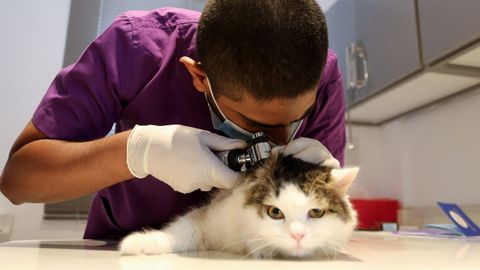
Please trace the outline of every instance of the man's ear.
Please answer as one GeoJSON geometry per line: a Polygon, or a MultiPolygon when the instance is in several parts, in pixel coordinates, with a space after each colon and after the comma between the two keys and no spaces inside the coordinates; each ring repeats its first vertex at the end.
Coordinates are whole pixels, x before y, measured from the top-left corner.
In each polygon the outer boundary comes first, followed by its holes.
{"type": "Polygon", "coordinates": [[[184,56],[185,57],[181,57],[179,61],[184,65],[192,77],[193,83],[196,89],[201,92],[205,92],[208,90],[208,86],[206,74],[201,67],[199,63],[188,57],[184,56]]]}

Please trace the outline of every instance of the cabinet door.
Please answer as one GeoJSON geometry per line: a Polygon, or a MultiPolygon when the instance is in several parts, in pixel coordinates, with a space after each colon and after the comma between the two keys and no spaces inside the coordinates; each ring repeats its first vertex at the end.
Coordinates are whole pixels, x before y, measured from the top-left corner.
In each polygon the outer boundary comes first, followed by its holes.
{"type": "Polygon", "coordinates": [[[420,29],[422,40],[422,46],[425,63],[431,63],[436,60],[475,40],[480,38],[480,1],[476,0],[418,0],[420,24],[420,29]]]}
{"type": "Polygon", "coordinates": [[[355,1],[356,42],[364,48],[366,54],[369,72],[369,76],[367,84],[363,87],[357,90],[356,101],[363,99],[377,92],[419,70],[421,66],[417,33],[417,28],[415,6],[415,0],[362,0],[360,1],[355,1]]]}
{"type": "MultiPolygon", "coordinates": [[[[340,67],[346,79],[348,72],[345,62],[348,58],[347,51],[348,46],[354,43],[364,51],[368,70],[368,79],[365,85],[357,89],[350,89],[348,81],[345,83],[347,91],[347,104],[353,104],[377,92],[415,72],[421,68],[417,35],[415,4],[414,0],[338,0],[327,13],[327,18],[329,23],[330,45],[339,54],[340,67]]],[[[350,66],[359,67],[358,58],[354,58],[358,61],[350,66]]]]}
{"type": "Polygon", "coordinates": [[[344,86],[347,105],[352,103],[355,99],[355,92],[349,90],[349,86],[347,84],[347,67],[346,63],[347,59],[347,49],[350,44],[356,40],[355,33],[355,20],[354,0],[340,0],[326,12],[327,21],[329,38],[329,47],[334,50],[337,55],[338,64],[343,77],[344,86]]]}

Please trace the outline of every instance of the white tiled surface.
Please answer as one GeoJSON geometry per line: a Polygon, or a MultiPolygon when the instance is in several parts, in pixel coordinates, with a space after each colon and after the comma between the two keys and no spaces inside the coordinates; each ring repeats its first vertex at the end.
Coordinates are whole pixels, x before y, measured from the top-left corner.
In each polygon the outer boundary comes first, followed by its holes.
{"type": "Polygon", "coordinates": [[[411,270],[424,269],[480,269],[480,242],[425,238],[399,237],[386,233],[357,233],[345,249],[349,255],[340,255],[335,259],[325,261],[267,260],[261,260],[243,259],[236,256],[211,252],[207,253],[173,254],[159,256],[121,257],[113,247],[103,246],[104,242],[75,240],[67,241],[19,241],[6,243],[0,246],[0,269],[4,270],[11,269],[19,270],[34,269],[42,270],[69,269],[73,270],[80,269],[97,270],[95,269],[149,270],[160,269],[164,270],[173,269],[226,269],[230,270],[243,269],[270,269],[274,270],[291,269],[383,269],[407,269],[411,270]]]}

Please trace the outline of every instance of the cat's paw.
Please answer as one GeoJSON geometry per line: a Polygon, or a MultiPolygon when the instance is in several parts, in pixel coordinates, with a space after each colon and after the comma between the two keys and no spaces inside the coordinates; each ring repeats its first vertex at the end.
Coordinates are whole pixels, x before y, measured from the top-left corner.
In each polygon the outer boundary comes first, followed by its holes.
{"type": "Polygon", "coordinates": [[[124,238],[121,242],[119,246],[120,253],[123,255],[152,255],[170,253],[173,251],[173,241],[174,241],[172,236],[163,232],[157,231],[159,232],[139,232],[131,234],[124,238]]]}

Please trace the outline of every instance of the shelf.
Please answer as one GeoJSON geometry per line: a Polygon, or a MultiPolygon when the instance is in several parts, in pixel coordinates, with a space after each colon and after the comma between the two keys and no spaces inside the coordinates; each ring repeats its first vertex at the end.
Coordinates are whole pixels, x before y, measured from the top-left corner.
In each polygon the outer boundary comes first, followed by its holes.
{"type": "Polygon", "coordinates": [[[476,77],[448,74],[436,72],[424,72],[413,78],[390,89],[370,98],[364,102],[354,106],[350,110],[350,117],[353,122],[372,124],[379,124],[398,116],[428,104],[474,86],[480,83],[480,77],[476,77]]]}
{"type": "Polygon", "coordinates": [[[480,44],[477,45],[477,46],[452,60],[448,63],[450,64],[462,66],[467,66],[471,67],[480,68],[480,44]]]}

